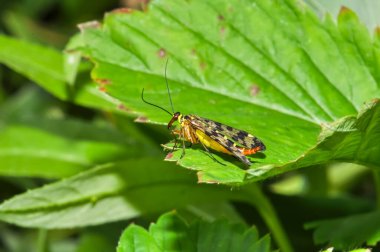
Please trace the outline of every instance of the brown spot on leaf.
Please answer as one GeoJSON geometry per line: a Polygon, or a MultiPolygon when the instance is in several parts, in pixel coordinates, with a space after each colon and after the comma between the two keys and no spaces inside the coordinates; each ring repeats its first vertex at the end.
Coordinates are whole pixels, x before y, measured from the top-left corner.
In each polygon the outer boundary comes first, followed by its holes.
{"type": "Polygon", "coordinates": [[[144,10],[145,12],[149,0],[121,0],[122,5],[125,6],[129,6],[127,7],[132,8],[138,10],[144,10]]]}
{"type": "Polygon", "coordinates": [[[198,179],[198,183],[200,183],[202,180],[202,174],[203,173],[199,172],[197,174],[198,179]]]}
{"type": "Polygon", "coordinates": [[[380,101],[380,99],[378,98],[374,98],[370,101],[373,103],[379,103],[380,101]]]}
{"type": "Polygon", "coordinates": [[[112,84],[110,83],[112,82],[108,79],[103,79],[97,78],[96,80],[95,78],[95,83],[96,81],[99,85],[99,89],[101,92],[105,92],[107,91],[106,89],[106,85],[112,84]]]}
{"type": "Polygon", "coordinates": [[[91,21],[83,23],[77,25],[78,29],[83,32],[84,30],[89,29],[97,29],[101,27],[101,24],[97,21],[91,21]]]}
{"type": "Polygon", "coordinates": [[[111,84],[111,80],[107,79],[96,78],[95,80],[98,84],[103,85],[107,85],[111,84]]]}
{"type": "Polygon", "coordinates": [[[224,21],[225,19],[225,17],[224,16],[220,14],[219,16],[218,14],[218,20],[220,21],[224,21]]]}
{"type": "Polygon", "coordinates": [[[195,56],[196,54],[197,56],[197,52],[195,48],[194,47],[191,51],[191,55],[195,56]]]}
{"type": "Polygon", "coordinates": [[[167,55],[165,54],[167,54],[165,49],[161,48],[160,48],[157,53],[158,57],[163,58],[167,55]]]}
{"type": "Polygon", "coordinates": [[[199,172],[197,173],[198,183],[216,184],[218,184],[221,182],[210,180],[204,180],[203,177],[203,172],[199,172]]]}
{"type": "Polygon", "coordinates": [[[261,90],[259,86],[255,84],[252,84],[249,89],[251,97],[252,96],[257,96],[259,94],[260,90],[261,90]]]}
{"type": "Polygon", "coordinates": [[[380,28],[378,25],[375,29],[375,33],[378,37],[380,34],[380,28]]]}
{"type": "Polygon", "coordinates": [[[339,13],[339,14],[343,14],[346,13],[351,12],[351,10],[345,6],[341,6],[339,13]]]}
{"type": "Polygon", "coordinates": [[[221,36],[222,35],[224,35],[226,30],[225,26],[222,26],[220,29],[221,36]]]}
{"type": "Polygon", "coordinates": [[[134,10],[130,8],[118,8],[113,10],[110,12],[115,13],[120,13],[129,14],[133,12],[134,12],[134,10]]]}
{"type": "Polygon", "coordinates": [[[127,107],[123,104],[122,103],[120,104],[116,107],[120,110],[127,111],[125,112],[130,112],[133,110],[127,107]]]}
{"type": "Polygon", "coordinates": [[[165,160],[169,160],[173,158],[173,152],[171,152],[167,154],[165,158],[165,160]]]}
{"type": "Polygon", "coordinates": [[[204,62],[200,62],[199,67],[200,65],[201,70],[205,70],[205,69],[207,66],[208,65],[204,62]]]}
{"type": "Polygon", "coordinates": [[[149,121],[149,119],[148,118],[143,116],[141,116],[137,117],[134,121],[140,123],[145,123],[149,121]]]}

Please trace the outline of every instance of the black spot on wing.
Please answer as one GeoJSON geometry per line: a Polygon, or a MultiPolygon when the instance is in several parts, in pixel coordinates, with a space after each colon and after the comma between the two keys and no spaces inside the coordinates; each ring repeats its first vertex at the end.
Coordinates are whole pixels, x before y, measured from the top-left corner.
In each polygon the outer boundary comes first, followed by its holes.
{"type": "Polygon", "coordinates": [[[244,131],[240,131],[235,134],[236,135],[231,136],[231,137],[234,141],[238,143],[242,146],[246,148],[253,148],[260,147],[261,150],[265,150],[265,146],[262,142],[262,141],[257,138],[258,137],[253,136],[248,133],[244,131]]]}
{"type": "Polygon", "coordinates": [[[222,138],[226,141],[226,145],[229,147],[232,147],[233,146],[233,142],[231,140],[222,138]]]}
{"type": "Polygon", "coordinates": [[[234,142],[229,139],[224,138],[224,135],[215,131],[210,131],[212,132],[205,132],[209,137],[221,145],[229,151],[234,156],[240,160],[240,161],[249,166],[251,165],[250,161],[243,155],[241,150],[234,145],[234,142]]]}
{"type": "Polygon", "coordinates": [[[233,135],[232,138],[235,142],[238,142],[239,141],[239,137],[237,135],[233,135]]]}
{"type": "Polygon", "coordinates": [[[260,140],[256,137],[252,136],[253,137],[248,137],[244,138],[244,146],[246,146],[248,148],[253,148],[260,147],[260,148],[262,151],[266,149],[266,148],[262,141],[260,140]]]}
{"type": "Polygon", "coordinates": [[[218,136],[220,134],[216,131],[212,130],[211,129],[210,134],[214,136],[218,136]]]}
{"type": "Polygon", "coordinates": [[[254,142],[254,146],[251,148],[256,147],[260,147],[261,152],[262,151],[266,150],[266,147],[262,141],[261,141],[257,138],[255,138],[254,142]]]}
{"type": "Polygon", "coordinates": [[[248,135],[248,133],[244,131],[239,131],[238,133],[238,137],[241,139],[243,139],[247,137],[248,135]]]}

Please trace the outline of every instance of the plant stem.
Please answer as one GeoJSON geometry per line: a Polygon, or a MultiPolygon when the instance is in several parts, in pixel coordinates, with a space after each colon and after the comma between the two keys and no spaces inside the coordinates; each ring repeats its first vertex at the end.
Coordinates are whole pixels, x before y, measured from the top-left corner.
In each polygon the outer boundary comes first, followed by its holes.
{"type": "Polygon", "coordinates": [[[376,207],[379,211],[380,209],[380,170],[375,168],[371,169],[373,170],[374,176],[374,182],[376,193],[376,207]]]}
{"type": "Polygon", "coordinates": [[[309,191],[308,193],[310,196],[325,197],[327,196],[328,192],[329,185],[327,175],[327,167],[324,165],[315,165],[317,166],[312,166],[307,169],[304,170],[304,173],[309,183],[309,191]]]}
{"type": "Polygon", "coordinates": [[[292,252],[294,251],[276,213],[274,208],[267,197],[263,193],[261,189],[258,185],[253,183],[242,188],[246,195],[245,201],[246,199],[250,204],[254,205],[264,220],[271,231],[275,240],[279,247],[280,251],[287,252],[292,252]]]}
{"type": "Polygon", "coordinates": [[[38,234],[37,251],[40,252],[47,252],[49,251],[48,246],[48,240],[47,236],[48,232],[46,229],[40,229],[38,230],[38,234]]]}

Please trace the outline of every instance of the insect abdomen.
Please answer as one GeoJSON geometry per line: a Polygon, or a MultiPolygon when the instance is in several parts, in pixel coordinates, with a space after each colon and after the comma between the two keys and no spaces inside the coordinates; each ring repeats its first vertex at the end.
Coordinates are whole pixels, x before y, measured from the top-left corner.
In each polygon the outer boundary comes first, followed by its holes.
{"type": "Polygon", "coordinates": [[[249,155],[254,154],[258,152],[263,150],[264,149],[259,146],[249,149],[243,148],[238,148],[242,151],[243,155],[249,155]]]}
{"type": "Polygon", "coordinates": [[[220,144],[214,140],[212,139],[203,132],[199,130],[196,130],[196,134],[200,142],[201,142],[207,147],[219,152],[220,152],[232,155],[230,154],[233,154],[225,148],[220,144]]]}

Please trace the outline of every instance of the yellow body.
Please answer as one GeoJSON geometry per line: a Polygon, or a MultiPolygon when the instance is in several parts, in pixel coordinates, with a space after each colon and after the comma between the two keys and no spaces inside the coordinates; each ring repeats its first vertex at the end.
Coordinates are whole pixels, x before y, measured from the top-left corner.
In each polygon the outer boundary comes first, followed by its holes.
{"type": "Polygon", "coordinates": [[[212,139],[203,132],[199,130],[195,130],[195,132],[200,142],[201,142],[208,148],[210,148],[215,150],[219,152],[228,153],[226,154],[231,154],[231,152],[229,151],[217,142],[212,139]]]}

